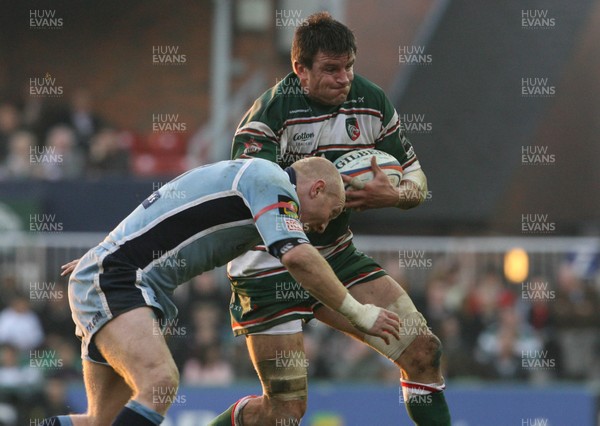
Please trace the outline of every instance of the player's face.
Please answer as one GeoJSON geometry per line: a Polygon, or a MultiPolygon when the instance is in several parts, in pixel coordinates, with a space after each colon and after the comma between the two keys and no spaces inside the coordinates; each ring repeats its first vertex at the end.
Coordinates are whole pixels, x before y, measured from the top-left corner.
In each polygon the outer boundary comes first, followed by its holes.
{"type": "Polygon", "coordinates": [[[301,200],[300,218],[306,232],[310,232],[323,233],[330,221],[338,217],[343,211],[345,203],[345,195],[322,192],[319,196],[309,198],[305,200],[301,200]]]}
{"type": "Polygon", "coordinates": [[[295,70],[301,82],[302,87],[307,90],[307,95],[312,99],[322,104],[335,106],[340,105],[346,100],[354,77],[353,68],[355,57],[354,53],[349,54],[335,55],[326,53],[319,51],[314,58],[312,68],[309,68],[298,63],[295,64],[295,70]]]}

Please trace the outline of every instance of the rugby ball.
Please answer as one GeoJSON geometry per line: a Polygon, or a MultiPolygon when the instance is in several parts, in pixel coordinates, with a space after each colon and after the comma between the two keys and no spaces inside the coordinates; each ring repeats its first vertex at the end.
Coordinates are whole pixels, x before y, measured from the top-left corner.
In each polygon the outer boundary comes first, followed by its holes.
{"type": "Polygon", "coordinates": [[[385,152],[373,149],[363,149],[348,152],[335,160],[333,164],[340,173],[352,177],[353,179],[350,185],[347,185],[346,189],[362,189],[366,183],[373,179],[374,175],[371,166],[371,160],[374,155],[378,165],[385,173],[393,186],[398,187],[402,178],[402,167],[396,158],[385,152]]]}

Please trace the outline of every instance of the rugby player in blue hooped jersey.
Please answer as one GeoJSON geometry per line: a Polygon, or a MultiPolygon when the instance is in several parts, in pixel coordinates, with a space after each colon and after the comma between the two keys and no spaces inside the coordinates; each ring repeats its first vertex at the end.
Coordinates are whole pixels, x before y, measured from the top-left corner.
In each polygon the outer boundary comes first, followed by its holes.
{"type": "MultiPolygon", "coordinates": [[[[180,375],[159,328],[178,314],[171,297],[176,287],[197,275],[226,263],[247,250],[258,245],[281,262],[312,296],[347,318],[360,330],[389,342],[399,337],[399,319],[396,314],[378,307],[358,303],[343,286],[324,259],[309,242],[304,231],[323,232],[329,222],[342,212],[345,201],[342,179],[332,164],[325,159],[312,158],[296,162],[284,170],[274,163],[261,159],[225,161],[193,169],[161,187],[147,198],[97,246],[86,253],[76,264],[70,276],[68,294],[77,335],[82,341],[83,372],[88,404],[87,414],[54,417],[44,420],[43,425],[143,426],[160,425],[177,392],[180,375]]],[[[67,274],[76,261],[64,267],[67,274]]]]}
{"type": "MultiPolygon", "coordinates": [[[[314,300],[277,297],[277,287],[294,281],[281,264],[258,248],[249,251],[228,264],[228,271],[234,292],[230,311],[234,334],[245,335],[252,361],[263,386],[263,395],[243,397],[212,422],[211,426],[258,425],[295,424],[305,414],[308,390],[298,376],[307,374],[306,370],[290,372],[276,367],[276,353],[303,353],[302,321],[313,317],[362,341],[391,360],[399,367],[403,403],[415,424],[429,426],[450,425],[450,415],[443,391],[446,387],[440,369],[441,344],[404,290],[373,259],[356,250],[348,224],[350,211],[386,207],[411,208],[417,206],[427,197],[427,181],[397,113],[381,88],[353,71],[357,48],[352,31],[325,12],[310,15],[295,31],[291,50],[292,72],[263,94],[243,117],[234,136],[233,158],[264,158],[286,167],[298,158],[321,156],[333,161],[349,151],[366,148],[374,148],[389,153],[398,159],[404,171],[399,188],[393,187],[373,159],[374,178],[361,189],[346,192],[346,210],[320,234],[308,234],[309,239],[326,259],[340,280],[359,301],[384,307],[399,314],[401,322],[400,338],[387,343],[364,334],[343,317],[314,300]]],[[[352,179],[344,175],[347,184],[352,179]]],[[[375,413],[373,424],[378,424],[375,413]]]]}

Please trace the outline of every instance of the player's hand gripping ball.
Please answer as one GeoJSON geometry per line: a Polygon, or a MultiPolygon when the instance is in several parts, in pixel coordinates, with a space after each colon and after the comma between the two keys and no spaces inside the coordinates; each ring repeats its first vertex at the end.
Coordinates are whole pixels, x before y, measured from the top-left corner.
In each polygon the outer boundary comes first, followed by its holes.
{"type": "Polygon", "coordinates": [[[346,189],[363,189],[366,183],[372,180],[374,176],[371,165],[371,160],[374,156],[378,165],[385,173],[393,186],[398,187],[402,178],[402,167],[395,157],[385,152],[373,149],[363,149],[348,152],[337,159],[334,164],[338,171],[342,174],[352,177],[352,181],[346,187],[346,189]]]}

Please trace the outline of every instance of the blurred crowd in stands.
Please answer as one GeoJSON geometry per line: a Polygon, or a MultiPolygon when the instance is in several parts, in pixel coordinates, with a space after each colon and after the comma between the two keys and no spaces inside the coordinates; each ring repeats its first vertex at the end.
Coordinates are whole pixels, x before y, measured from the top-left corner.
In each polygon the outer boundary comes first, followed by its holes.
{"type": "MultiPolygon", "coordinates": [[[[81,88],[74,91],[65,103],[48,102],[43,98],[28,96],[24,102],[0,101],[0,181],[14,179],[38,179],[56,181],[65,179],[96,178],[106,176],[174,176],[184,171],[190,166],[188,152],[188,132],[170,131],[158,131],[149,119],[146,132],[117,129],[97,114],[94,109],[92,96],[87,89],[81,88]]],[[[194,157],[205,155],[203,149],[195,144],[194,157]]],[[[206,162],[206,158],[194,158],[192,167],[206,162]]]]}
{"type": "MultiPolygon", "coordinates": [[[[424,281],[411,279],[390,254],[384,264],[389,273],[409,291],[418,307],[425,315],[431,328],[441,338],[444,348],[444,375],[448,381],[469,380],[510,381],[540,383],[561,380],[590,383],[600,381],[600,285],[597,271],[591,276],[583,276],[566,260],[556,267],[556,272],[549,276],[531,276],[526,283],[514,284],[505,282],[500,264],[483,265],[470,254],[447,254],[434,259],[424,281]]],[[[0,287],[0,420],[2,416],[2,404],[19,404],[32,416],[65,411],[65,391],[70,384],[80,384],[82,368],[67,299],[66,279],[57,277],[50,283],[41,282],[22,284],[14,277],[3,275],[0,287]]],[[[175,299],[180,309],[180,317],[169,323],[160,323],[181,372],[182,384],[190,386],[228,386],[238,382],[257,380],[242,337],[234,338],[230,330],[228,311],[230,292],[224,269],[201,275],[176,290],[175,299]]],[[[305,325],[305,346],[311,380],[398,383],[398,371],[392,363],[360,343],[314,320],[305,325]]]]}

